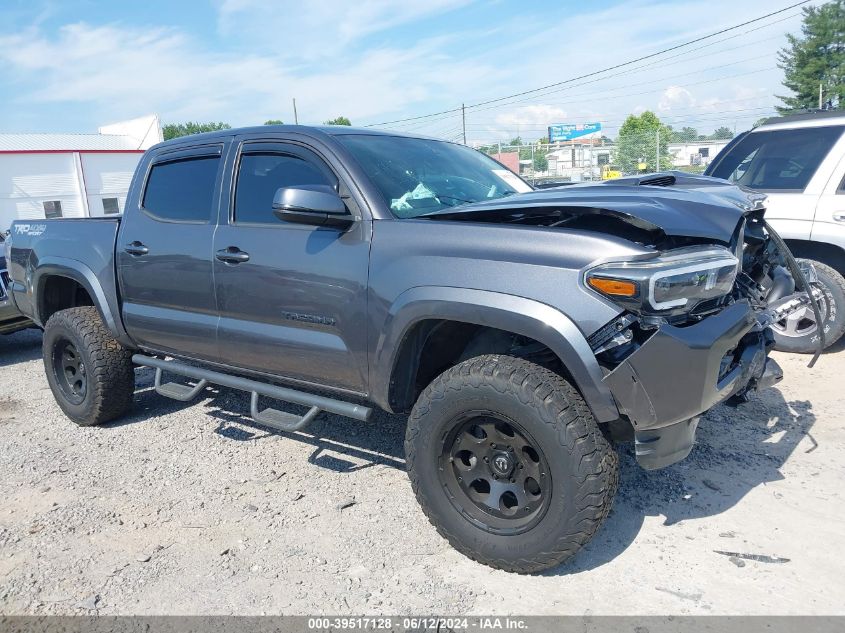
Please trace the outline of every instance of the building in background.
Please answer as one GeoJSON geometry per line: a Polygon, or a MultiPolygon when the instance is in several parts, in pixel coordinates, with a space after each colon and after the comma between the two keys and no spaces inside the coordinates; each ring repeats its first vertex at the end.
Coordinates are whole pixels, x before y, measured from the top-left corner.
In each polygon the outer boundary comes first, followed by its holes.
{"type": "Polygon", "coordinates": [[[546,156],[548,164],[548,171],[543,176],[575,182],[596,180],[600,180],[602,167],[611,164],[613,159],[614,146],[601,137],[580,139],[562,143],[557,143],[548,147],[552,148],[546,156]]]}
{"type": "Polygon", "coordinates": [[[712,160],[730,141],[730,139],[725,140],[710,140],[683,142],[670,142],[668,145],[668,150],[672,157],[672,166],[676,168],[685,167],[706,167],[712,160]]]}
{"type": "Polygon", "coordinates": [[[151,115],[101,127],[96,134],[0,134],[0,231],[6,231],[14,219],[27,219],[95,217],[122,213],[133,172],[144,150],[163,140],[158,116],[151,115]]]}

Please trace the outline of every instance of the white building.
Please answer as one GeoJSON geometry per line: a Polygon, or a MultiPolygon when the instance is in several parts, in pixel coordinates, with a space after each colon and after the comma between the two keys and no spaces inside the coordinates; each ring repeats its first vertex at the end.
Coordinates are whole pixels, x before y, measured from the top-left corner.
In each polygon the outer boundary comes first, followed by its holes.
{"type": "Polygon", "coordinates": [[[668,150],[672,157],[673,167],[696,166],[707,166],[712,160],[731,140],[713,140],[671,143],[668,144],[668,150]]]}
{"type": "Polygon", "coordinates": [[[100,127],[97,134],[0,134],[0,231],[6,231],[14,219],[37,219],[63,217],[92,217],[122,213],[133,172],[144,150],[161,141],[162,133],[158,116],[150,116],[100,127]]]}
{"type": "Polygon", "coordinates": [[[593,142],[574,142],[563,147],[556,148],[549,152],[546,157],[548,161],[548,176],[558,178],[568,179],[574,182],[600,179],[602,166],[611,164],[614,147],[597,140],[593,142]]]}

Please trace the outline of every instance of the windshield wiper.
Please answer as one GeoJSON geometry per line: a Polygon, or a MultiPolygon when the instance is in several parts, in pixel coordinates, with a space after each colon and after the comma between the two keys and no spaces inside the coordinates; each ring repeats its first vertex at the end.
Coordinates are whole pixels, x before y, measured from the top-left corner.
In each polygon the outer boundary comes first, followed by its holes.
{"type": "MultiPolygon", "coordinates": [[[[438,199],[446,199],[455,200],[463,204],[470,204],[476,201],[468,200],[452,196],[447,195],[435,194],[438,199]]],[[[454,206],[460,206],[458,205],[454,205],[450,208],[454,208],[454,206]]]]}

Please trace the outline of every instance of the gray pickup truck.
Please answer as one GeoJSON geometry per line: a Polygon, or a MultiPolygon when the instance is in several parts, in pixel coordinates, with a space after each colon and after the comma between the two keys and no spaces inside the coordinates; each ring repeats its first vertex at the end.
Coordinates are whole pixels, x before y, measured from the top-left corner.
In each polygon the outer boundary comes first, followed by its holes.
{"type": "Polygon", "coordinates": [[[461,145],[430,139],[346,128],[267,126],[186,137],[157,145],[141,159],[121,218],[14,222],[8,251],[12,298],[21,312],[44,329],[43,356],[49,384],[64,414],[79,425],[101,424],[124,414],[133,402],[134,365],[154,367],[157,392],[187,402],[213,383],[252,393],[251,416],[258,424],[289,432],[302,429],[324,411],[367,421],[372,407],[409,414],[405,445],[408,472],[421,507],[442,535],[464,554],[493,567],[524,573],[550,568],[569,558],[591,539],[609,511],[619,477],[614,441],[634,441],[637,460],[646,469],[665,467],[689,454],[700,415],[720,401],[743,402],[749,391],[775,384],[783,376],[768,354],[772,341],[769,325],[811,299],[797,291],[805,281],[793,258],[764,221],[765,197],[722,180],[671,172],[592,185],[536,191],[489,157],[461,145]],[[298,413],[265,406],[267,399],[300,406],[298,413]]]}

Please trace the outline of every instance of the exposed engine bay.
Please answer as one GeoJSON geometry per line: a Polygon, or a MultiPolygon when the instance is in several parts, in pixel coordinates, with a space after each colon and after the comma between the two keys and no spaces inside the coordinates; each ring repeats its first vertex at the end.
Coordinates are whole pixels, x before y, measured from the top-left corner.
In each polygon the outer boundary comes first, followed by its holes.
{"type": "Polygon", "coordinates": [[[591,231],[627,240],[651,250],[652,256],[621,261],[602,261],[601,257],[583,273],[582,286],[623,308],[623,312],[587,337],[622,417],[633,430],[638,460],[645,468],[658,468],[683,458],[691,449],[699,416],[717,403],[738,404],[747,400],[749,392],[769,387],[783,379],[782,371],[769,355],[774,343],[771,325],[810,305],[820,323],[817,288],[808,294],[816,275],[811,266],[801,269],[782,240],[765,221],[765,195],[720,180],[672,172],[637,178],[623,178],[598,185],[568,186],[519,196],[519,206],[507,199],[481,203],[435,214],[439,219],[520,224],[569,231],[591,231]]]}

